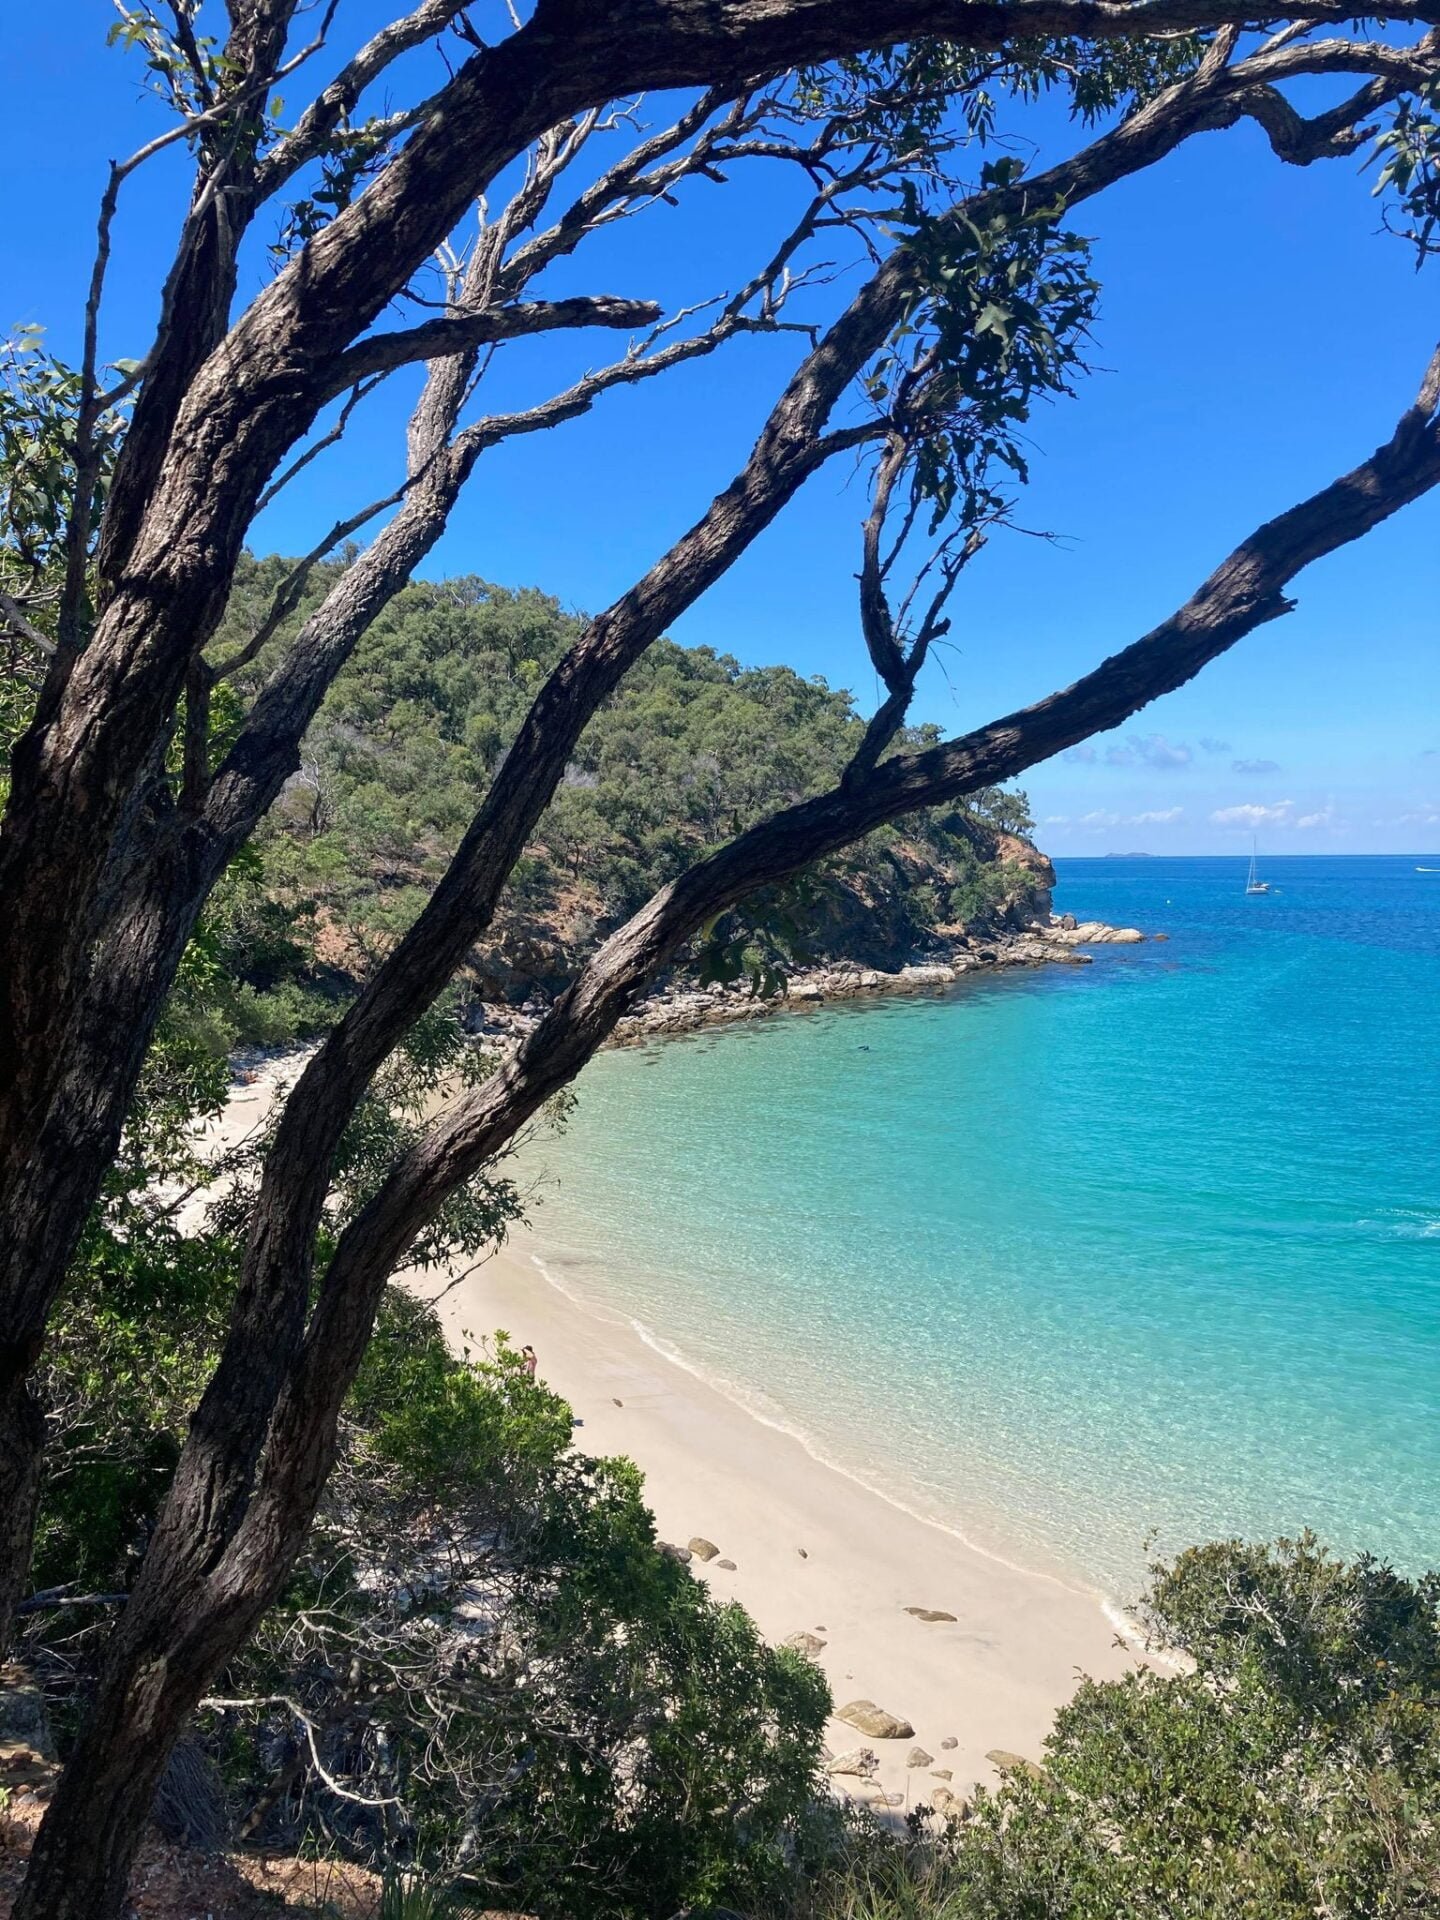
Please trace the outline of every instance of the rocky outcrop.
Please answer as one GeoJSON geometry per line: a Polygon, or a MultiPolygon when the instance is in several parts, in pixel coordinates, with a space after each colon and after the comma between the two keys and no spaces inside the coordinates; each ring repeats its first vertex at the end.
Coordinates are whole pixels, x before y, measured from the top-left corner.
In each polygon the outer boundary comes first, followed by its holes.
{"type": "MultiPolygon", "coordinates": [[[[1044,916],[1004,922],[992,931],[963,931],[932,941],[932,951],[915,955],[897,967],[868,966],[848,959],[793,972],[782,992],[762,998],[746,982],[702,986],[675,977],[652,992],[635,1011],[618,1022],[607,1046],[637,1045],[658,1038],[821,1007],[835,1001],[945,992],[969,975],[1017,967],[1092,964],[1088,946],[1136,944],[1147,938],[1140,930],[1051,916],[1046,893],[1044,916]]],[[[545,1009],[538,999],[517,1008],[492,1001],[471,1010],[472,1031],[482,1040],[505,1048],[518,1044],[536,1027],[545,1009]]]]}
{"type": "Polygon", "coordinates": [[[914,1737],[914,1728],[909,1722],[876,1705],[872,1700],[860,1699],[838,1708],[835,1716],[873,1739],[909,1739],[914,1737]]]}
{"type": "Polygon", "coordinates": [[[824,1763],[827,1775],[856,1777],[864,1779],[871,1778],[879,1768],[879,1760],[873,1749],[861,1747],[842,1754],[824,1763]]]}
{"type": "Polygon", "coordinates": [[[1139,929],[1127,927],[1114,927],[1098,921],[1076,923],[1071,916],[1065,916],[1065,920],[1051,925],[1047,931],[1047,938],[1067,947],[1102,944],[1135,944],[1143,942],[1146,937],[1139,929]]]}
{"type": "Polygon", "coordinates": [[[708,1562],[718,1557],[720,1550],[714,1543],[702,1536],[692,1536],[688,1543],[689,1551],[701,1561],[708,1562]]]}

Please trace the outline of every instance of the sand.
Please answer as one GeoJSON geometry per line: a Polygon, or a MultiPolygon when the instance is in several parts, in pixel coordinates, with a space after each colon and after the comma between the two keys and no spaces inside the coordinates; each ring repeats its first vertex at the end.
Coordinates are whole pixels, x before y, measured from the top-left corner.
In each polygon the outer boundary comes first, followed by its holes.
{"type": "MultiPolygon", "coordinates": [[[[696,1535],[713,1542],[734,1570],[696,1559],[690,1565],[718,1596],[739,1600],[772,1642],[805,1632],[826,1643],[816,1655],[838,1705],[866,1699],[913,1725],[913,1735],[884,1741],[832,1720],[826,1738],[834,1756],[868,1746],[881,1762],[872,1784],[842,1775],[835,1784],[856,1798],[914,1806],[946,1783],[959,1795],[998,1776],[986,1755],[994,1749],[1038,1760],[1056,1708],[1070,1696],[1080,1673],[1111,1678],[1135,1662],[1098,1596],[1051,1574],[1009,1564],[816,1458],[798,1439],[754,1414],[648,1343],[630,1321],[561,1290],[536,1262],[537,1242],[519,1232],[506,1248],[442,1291],[438,1306],[452,1340],[479,1343],[499,1328],[537,1349],[540,1375],[570,1402],[578,1418],[576,1443],[594,1455],[627,1455],[640,1466],[662,1539],[684,1547],[696,1535]],[[954,1614],[954,1621],[923,1622],[904,1611],[911,1606],[954,1614]],[[906,1763],[917,1744],[932,1758],[916,1769],[906,1763]]],[[[205,1134],[214,1144],[232,1144],[262,1124],[274,1097],[294,1082],[305,1056],[293,1054],[258,1064],[205,1134]]],[[[412,1282],[431,1298],[447,1283],[432,1272],[412,1282]]]]}
{"type": "MultiPolygon", "coordinates": [[[[833,1719],[826,1735],[833,1755],[869,1746],[881,1761],[873,1786],[838,1777],[855,1798],[900,1797],[901,1808],[931,1801],[935,1769],[950,1768],[956,1794],[998,1777],[985,1755],[997,1749],[1038,1759],[1056,1707],[1071,1696],[1078,1674],[1113,1677],[1132,1663],[1098,1597],[1049,1575],[1014,1567],[906,1510],[815,1457],[798,1439],[763,1420],[648,1343],[629,1321],[583,1305],[548,1279],[521,1236],[446,1293],[438,1305],[452,1338],[480,1341],[499,1328],[537,1350],[540,1376],[571,1403],[579,1420],[576,1443],[593,1455],[627,1454],[640,1466],[662,1539],[683,1546],[695,1535],[713,1542],[734,1570],[694,1559],[691,1570],[719,1596],[740,1601],[772,1642],[806,1631],[825,1643],[817,1655],[838,1706],[864,1698],[913,1725],[913,1736],[877,1740],[833,1719]],[[944,1611],[956,1619],[927,1623],[906,1613],[908,1606],[944,1611]],[[916,1745],[932,1757],[925,1766],[907,1765],[916,1745]]],[[[416,1290],[433,1295],[434,1276],[416,1290]]]]}

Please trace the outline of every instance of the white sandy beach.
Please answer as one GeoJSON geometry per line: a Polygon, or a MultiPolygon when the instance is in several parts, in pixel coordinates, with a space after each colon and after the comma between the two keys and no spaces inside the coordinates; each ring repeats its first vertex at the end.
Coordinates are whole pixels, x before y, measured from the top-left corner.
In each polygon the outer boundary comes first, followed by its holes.
{"type": "MultiPolygon", "coordinates": [[[[441,1295],[439,1309],[455,1343],[479,1344],[499,1329],[536,1348],[541,1376],[570,1402],[579,1420],[576,1443],[594,1455],[629,1455],[641,1468],[662,1539],[684,1547],[694,1535],[713,1541],[733,1569],[695,1559],[691,1569],[719,1595],[740,1600],[772,1642],[806,1631],[825,1643],[817,1655],[837,1704],[866,1699],[914,1726],[913,1737],[878,1741],[835,1719],[826,1737],[833,1755],[871,1747],[881,1764],[869,1787],[851,1775],[837,1778],[836,1787],[873,1802],[882,1794],[908,1809],[947,1783],[959,1796],[997,1775],[985,1756],[994,1749],[1038,1759],[1055,1710],[1072,1693],[1078,1673],[1112,1677],[1132,1663],[1098,1597],[1053,1576],[1016,1567],[908,1511],[811,1454],[799,1439],[759,1417],[653,1346],[622,1316],[584,1305],[548,1277],[524,1233],[441,1295]],[[905,1612],[910,1606],[953,1614],[954,1621],[925,1622],[905,1612]],[[932,1758],[924,1767],[906,1765],[917,1744],[932,1758]]],[[[260,1064],[205,1133],[214,1144],[231,1144],[262,1124],[275,1095],[293,1083],[304,1057],[294,1054],[260,1064]]],[[[447,1283],[434,1272],[414,1281],[417,1292],[433,1298],[447,1283]]]]}
{"type": "Polygon", "coordinates": [[[1037,1759],[1055,1709],[1071,1694],[1078,1673],[1115,1676],[1130,1662],[1097,1598],[1045,1575],[1017,1569],[925,1521],[814,1457],[798,1439],[759,1418],[650,1345],[628,1321],[585,1308],[546,1277],[521,1236],[444,1296],[439,1307],[454,1338],[486,1339],[498,1327],[537,1350],[540,1375],[569,1401],[581,1421],[576,1442],[592,1454],[628,1454],[641,1468],[662,1539],[683,1546],[696,1535],[713,1542],[735,1570],[694,1561],[691,1569],[719,1595],[739,1600],[774,1642],[805,1631],[826,1642],[818,1657],[838,1705],[865,1698],[914,1725],[914,1738],[874,1740],[836,1719],[826,1736],[833,1755],[868,1745],[881,1760],[876,1788],[913,1806],[944,1784],[932,1770],[951,1769],[955,1793],[996,1778],[986,1752],[999,1749],[1037,1759]],[[952,1613],[955,1622],[925,1623],[904,1611],[911,1606],[952,1613]],[[917,1743],[932,1757],[929,1765],[911,1770],[906,1762],[917,1743]]]}

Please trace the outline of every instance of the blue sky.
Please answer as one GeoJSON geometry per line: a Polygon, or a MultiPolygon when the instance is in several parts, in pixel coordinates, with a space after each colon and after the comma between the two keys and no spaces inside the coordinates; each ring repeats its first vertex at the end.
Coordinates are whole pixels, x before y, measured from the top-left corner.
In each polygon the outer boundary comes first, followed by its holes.
{"type": "MultiPolygon", "coordinates": [[[[1064,684],[1166,615],[1252,526],[1345,470],[1391,431],[1439,332],[1436,269],[1418,278],[1405,247],[1381,234],[1369,180],[1350,162],[1284,168],[1252,129],[1208,136],[1079,212],[1105,286],[1090,377],[1032,424],[1033,477],[1020,518],[1055,541],[999,536],[970,572],[955,605],[955,648],[929,671],[915,714],[956,732],[1064,684]]],[[[1253,832],[1276,851],[1433,851],[1440,846],[1440,499],[1432,497],[1300,579],[1297,612],[1261,631],[1122,731],[1034,770],[1027,780],[1044,845],[1057,852],[1242,850],[1253,832]]],[[[745,342],[645,389],[618,393],[558,433],[508,445],[482,464],[428,570],[543,586],[573,608],[597,609],[625,588],[731,477],[801,344],[784,338],[745,342]]],[[[0,63],[15,76],[0,139],[8,208],[0,229],[0,327],[41,320],[58,352],[73,353],[105,164],[164,124],[139,93],[136,61],[103,45],[111,11],[97,0],[4,13],[0,63]]],[[[854,577],[864,490],[838,465],[821,476],[675,631],[751,662],[784,661],[869,697],[874,690],[855,619],[854,577]]],[[[770,169],[697,194],[612,235],[554,283],[556,289],[618,292],[675,304],[732,284],[783,204],[785,186],[770,169]]],[[[342,513],[393,485],[408,388],[399,382],[359,420],[342,456],[284,495],[257,530],[256,545],[300,551],[342,513]]],[[[116,356],[142,351],[185,182],[181,164],[160,164],[127,188],[106,314],[105,351],[116,356]]],[[[590,337],[527,343],[506,361],[487,406],[545,392],[615,343],[590,337]]],[[[1080,137],[1049,107],[1022,127],[1049,159],[1080,137]]],[[[356,0],[340,12],[361,27],[388,11],[379,0],[356,0]]]]}

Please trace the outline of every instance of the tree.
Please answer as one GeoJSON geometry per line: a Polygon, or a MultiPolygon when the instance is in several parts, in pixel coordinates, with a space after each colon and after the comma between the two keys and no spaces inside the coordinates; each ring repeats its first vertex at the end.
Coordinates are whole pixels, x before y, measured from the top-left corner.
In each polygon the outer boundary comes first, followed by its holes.
{"type": "Polygon", "coordinates": [[[1183,1674],[1144,1670],[1110,1683],[1085,1682],[1058,1717],[1041,1776],[1013,1776],[999,1795],[982,1801],[956,1848],[954,1913],[978,1920],[1029,1912],[1065,1913],[1079,1920],[1197,1920],[1223,1916],[1422,1915],[1440,1898],[1436,1682],[1440,1675],[1440,1586],[1434,1573],[1412,1582],[1370,1558],[1340,1561],[1308,1537],[1263,1547],[1231,1540],[1191,1551],[1156,1569],[1146,1611],[1153,1638],[1186,1659],[1183,1674]]]}
{"type": "Polygon", "coordinates": [[[549,431],[608,393],[758,330],[789,329],[839,235],[873,268],[843,310],[802,321],[811,339],[742,469],[689,531],[582,634],[543,685],[431,899],[314,1060],[286,1106],[252,1215],[238,1297],[100,1683],[35,1851],[20,1920],[114,1916],[153,1786],[187,1715],[278,1593],[312,1523],[336,1449],[339,1418],[389,1275],[434,1215],[578,1069],[657,970],[718,913],[888,821],[996,783],[1134,712],[1287,607],[1292,579],[1440,482],[1440,355],[1388,440],[1349,473],[1253,532],[1172,617],[1064,691],[955,740],[900,748],[898,732],[957,585],[1024,478],[1022,426],[1036,400],[1067,390],[1081,365],[1094,290],[1072,209],[1199,134],[1253,119],[1284,162],[1354,156],[1378,119],[1401,224],[1428,249],[1434,194],[1434,8],[1392,3],[1387,37],[1331,37],[1350,17],[1324,3],[1260,36],[1233,0],[1028,0],[984,8],[948,0],[629,0],[605,9],[545,0],[491,45],[455,0],[424,0],[352,53],[288,128],[275,103],[328,40],[337,9],[300,45],[297,0],[230,0],[223,42],[197,30],[197,0],[178,0],[167,16],[141,3],[119,25],[178,121],[111,173],[102,201],[78,384],[58,411],[64,512],[40,573],[2,612],[41,685],[15,754],[0,851],[0,1623],[23,1593],[40,1480],[45,1418],[33,1384],[55,1299],[117,1143],[151,1037],[207,897],[296,766],[304,730],[359,635],[433,544],[475,460],[513,435],[549,431]],[[860,561],[860,621],[885,697],[834,787],[747,830],[657,892],[588,962],[523,1049],[409,1147],[333,1248],[320,1235],[335,1154],[367,1085],[482,932],[590,717],[669,623],[719,578],[825,461],[860,453],[871,483],[860,561]],[[792,166],[804,189],[743,286],[692,315],[610,295],[542,297],[536,277],[604,227],[744,164],[792,166]],[[237,647],[215,644],[248,526],[276,487],[335,442],[377,381],[427,364],[396,493],[343,514],[311,563],[393,508],[382,531],[295,629],[310,563],[279,583],[270,611],[237,647]],[[115,206],[134,169],[183,140],[196,169],[150,352],[103,369],[97,344],[115,206]],[[491,357],[517,336],[587,326],[632,333],[621,355],[526,411],[471,417],[491,357]],[[1094,138],[1034,178],[1010,158],[974,163],[1001,100],[1064,86],[1094,138]],[[356,121],[366,96],[440,33],[461,49],[434,89],[356,121]],[[242,250],[263,209],[286,205],[275,278],[235,316],[242,250]],[[668,129],[636,130],[634,95],[661,87],[695,94],[668,129]],[[467,209],[503,177],[509,195],[463,255],[451,250],[467,209]],[[287,641],[249,709],[234,713],[234,678],[279,637],[287,641]],[[1328,75],[1348,90],[1306,118],[1284,86],[1328,75]],[[627,152],[572,192],[578,156],[625,135],[627,152]],[[419,300],[431,317],[392,327],[381,316],[419,300]],[[111,464],[117,409],[134,409],[111,464]]]}

